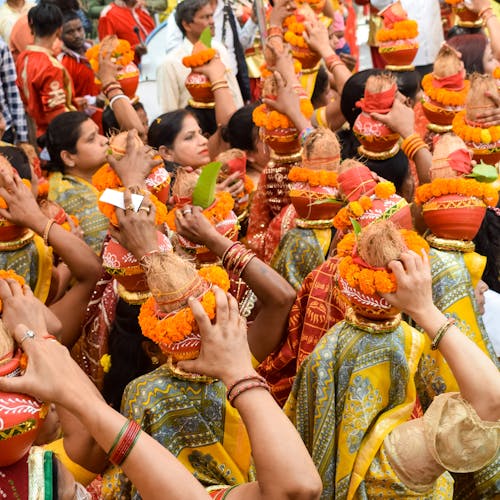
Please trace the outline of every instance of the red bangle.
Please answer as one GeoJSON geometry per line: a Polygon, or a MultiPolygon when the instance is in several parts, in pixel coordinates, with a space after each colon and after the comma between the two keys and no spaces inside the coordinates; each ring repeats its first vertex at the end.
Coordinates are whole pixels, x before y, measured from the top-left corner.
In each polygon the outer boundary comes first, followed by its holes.
{"type": "Polygon", "coordinates": [[[140,426],[134,421],[128,421],[122,429],[118,437],[108,455],[111,462],[118,466],[122,464],[129,454],[136,443],[141,431],[140,426]]]}
{"type": "Polygon", "coordinates": [[[270,393],[270,389],[268,384],[259,380],[260,381],[257,381],[251,382],[247,384],[243,384],[237,388],[237,390],[230,396],[232,397],[228,397],[229,402],[233,407],[234,400],[240,395],[248,390],[259,387],[265,389],[270,393]]]}
{"type": "Polygon", "coordinates": [[[257,380],[262,382],[266,382],[264,378],[260,375],[256,373],[254,374],[245,376],[237,380],[227,387],[227,398],[229,399],[233,390],[238,384],[251,380],[257,380]]]}
{"type": "Polygon", "coordinates": [[[283,31],[281,27],[277,26],[271,26],[268,28],[267,35],[268,39],[269,37],[276,36],[283,37],[283,31]]]}

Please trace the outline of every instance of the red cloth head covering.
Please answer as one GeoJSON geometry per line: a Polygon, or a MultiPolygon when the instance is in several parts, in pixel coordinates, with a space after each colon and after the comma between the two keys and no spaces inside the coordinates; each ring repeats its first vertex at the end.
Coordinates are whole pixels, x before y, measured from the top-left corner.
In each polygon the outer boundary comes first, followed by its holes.
{"type": "Polygon", "coordinates": [[[362,109],[366,113],[371,113],[375,112],[380,113],[388,113],[393,104],[397,89],[397,85],[395,83],[388,89],[381,92],[371,93],[365,90],[364,97],[357,102],[356,106],[362,109]]]}

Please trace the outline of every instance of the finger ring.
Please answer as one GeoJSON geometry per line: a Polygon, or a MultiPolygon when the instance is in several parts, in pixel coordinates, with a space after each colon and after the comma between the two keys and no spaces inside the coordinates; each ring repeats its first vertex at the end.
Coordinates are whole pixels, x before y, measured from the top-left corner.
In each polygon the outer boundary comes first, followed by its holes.
{"type": "Polygon", "coordinates": [[[186,209],[182,211],[183,215],[192,214],[192,209],[188,208],[189,209],[186,209]]]}
{"type": "Polygon", "coordinates": [[[22,346],[23,342],[29,339],[34,339],[36,335],[34,331],[28,329],[20,340],[19,345],[22,346]]]}
{"type": "Polygon", "coordinates": [[[148,215],[150,212],[151,208],[148,206],[140,206],[138,210],[142,210],[146,212],[148,215]]]}
{"type": "Polygon", "coordinates": [[[133,203],[129,203],[131,204],[127,205],[126,210],[127,211],[131,210],[133,211],[134,209],[134,207],[133,203]]]}

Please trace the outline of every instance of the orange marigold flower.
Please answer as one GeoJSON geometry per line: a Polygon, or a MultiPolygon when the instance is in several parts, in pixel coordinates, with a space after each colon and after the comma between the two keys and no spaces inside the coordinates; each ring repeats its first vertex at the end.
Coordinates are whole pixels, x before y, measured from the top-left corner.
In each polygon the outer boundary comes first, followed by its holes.
{"type": "Polygon", "coordinates": [[[386,199],[395,194],[397,192],[393,183],[388,181],[384,181],[377,184],[374,191],[376,196],[381,199],[386,199]]]}
{"type": "Polygon", "coordinates": [[[183,57],[182,61],[183,65],[189,68],[198,67],[203,65],[211,61],[216,54],[216,50],[212,48],[207,48],[207,49],[194,53],[188,56],[183,57]]]}

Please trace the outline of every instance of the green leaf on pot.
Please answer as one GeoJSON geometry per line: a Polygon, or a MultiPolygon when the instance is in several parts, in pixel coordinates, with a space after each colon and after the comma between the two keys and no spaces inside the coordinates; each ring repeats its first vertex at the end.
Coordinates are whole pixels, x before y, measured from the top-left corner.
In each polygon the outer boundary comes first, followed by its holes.
{"type": "Polygon", "coordinates": [[[218,174],[222,166],[222,162],[212,162],[202,167],[201,172],[193,192],[193,205],[198,206],[204,209],[208,208],[215,200],[215,193],[218,174]]]}
{"type": "Polygon", "coordinates": [[[472,169],[472,173],[465,176],[467,177],[473,178],[479,182],[490,183],[495,181],[498,177],[498,172],[495,166],[490,165],[485,163],[482,161],[472,169]]]}
{"type": "Polygon", "coordinates": [[[352,218],[350,218],[351,224],[352,224],[354,233],[356,237],[358,237],[362,230],[362,228],[358,221],[356,219],[352,218]]]}
{"type": "Polygon", "coordinates": [[[202,32],[199,39],[206,47],[211,48],[212,46],[212,38],[211,31],[209,27],[206,27],[202,32]]]}

